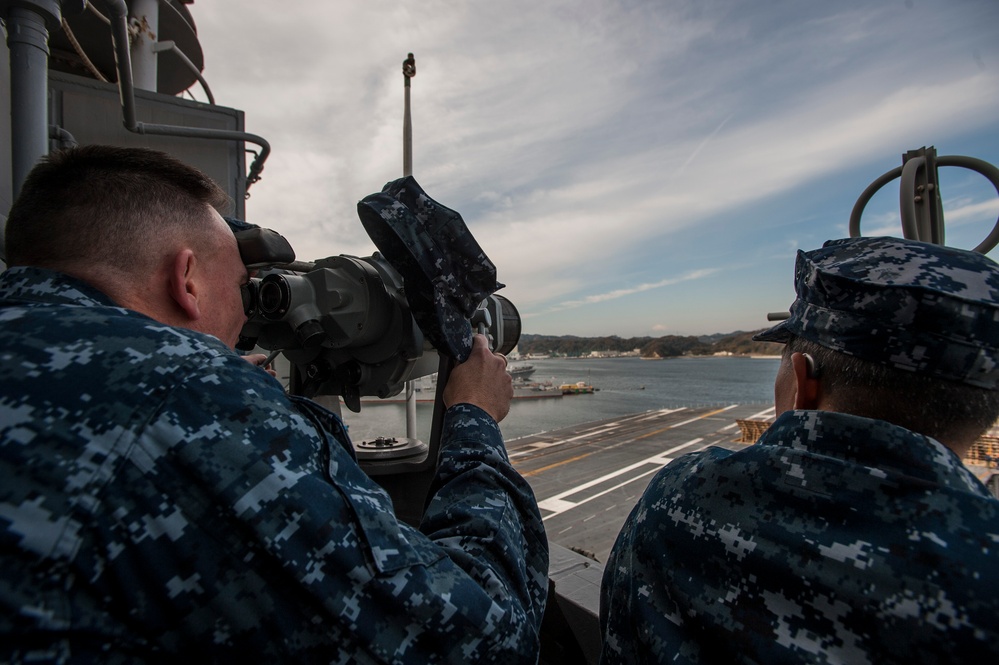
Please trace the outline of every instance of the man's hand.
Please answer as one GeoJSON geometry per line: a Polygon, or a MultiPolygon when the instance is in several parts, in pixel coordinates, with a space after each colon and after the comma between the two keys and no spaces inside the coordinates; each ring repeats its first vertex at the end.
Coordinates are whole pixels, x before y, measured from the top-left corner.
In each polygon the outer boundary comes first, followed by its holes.
{"type": "Polygon", "coordinates": [[[266,354],[249,354],[241,357],[251,364],[260,367],[270,375],[276,378],[276,372],[268,362],[269,358],[266,354]]]}
{"type": "Polygon", "coordinates": [[[505,356],[491,352],[485,336],[477,334],[473,336],[473,347],[468,359],[453,369],[449,377],[443,396],[445,405],[449,407],[458,403],[470,403],[482,409],[499,422],[508,414],[513,394],[512,378],[506,371],[507,361],[505,356]]]}

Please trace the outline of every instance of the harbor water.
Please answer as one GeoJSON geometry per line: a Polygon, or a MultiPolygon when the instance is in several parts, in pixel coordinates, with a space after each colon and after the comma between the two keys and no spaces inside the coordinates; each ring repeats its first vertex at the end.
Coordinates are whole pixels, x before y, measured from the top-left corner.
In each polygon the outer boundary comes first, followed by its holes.
{"type": "MultiPolygon", "coordinates": [[[[554,397],[514,399],[509,414],[501,424],[504,437],[508,440],[587,422],[659,409],[691,406],[739,404],[760,404],[762,409],[772,404],[774,380],[779,362],[779,358],[721,357],[676,358],[657,360],[624,357],[572,359],[558,358],[512,362],[514,366],[529,364],[536,368],[529,382],[550,382],[555,388],[564,383],[584,382],[597,388],[595,393],[554,397]]],[[[343,417],[353,440],[360,441],[380,437],[406,437],[405,404],[397,402],[377,404],[365,401],[358,415],[343,408],[343,417]]],[[[429,440],[433,404],[421,401],[417,406],[417,434],[424,442],[429,440]]],[[[425,390],[419,394],[422,399],[432,399],[432,393],[425,390]]]]}

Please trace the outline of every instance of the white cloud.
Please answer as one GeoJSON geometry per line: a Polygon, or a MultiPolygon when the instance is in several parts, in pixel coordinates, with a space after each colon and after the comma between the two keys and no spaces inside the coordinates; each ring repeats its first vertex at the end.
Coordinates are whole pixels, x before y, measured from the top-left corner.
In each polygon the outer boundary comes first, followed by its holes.
{"type": "Polygon", "coordinates": [[[706,277],[718,271],[718,269],[706,269],[691,272],[675,278],[665,279],[655,283],[648,283],[626,288],[617,289],[610,292],[590,295],[578,300],[562,302],[549,309],[544,313],[550,313],[582,306],[588,304],[593,304],[613,300],[627,296],[706,277]]]}
{"type": "Polygon", "coordinates": [[[949,225],[960,226],[970,222],[979,222],[983,219],[987,219],[991,221],[995,221],[999,212],[999,202],[992,200],[978,202],[970,201],[956,201],[956,207],[948,208],[945,213],[945,220],[949,225]]]}
{"type": "MultiPolygon", "coordinates": [[[[786,197],[788,209],[848,173],[860,172],[852,185],[836,184],[855,198],[885,163],[911,147],[946,143],[979,130],[986,160],[999,157],[994,109],[999,107],[999,51],[993,38],[999,12],[994,2],[926,0],[907,8],[855,1],[822,5],[796,3],[676,2],[575,0],[495,3],[439,0],[418,3],[286,1],[279,9],[261,0],[216,0],[191,6],[206,53],[206,74],[220,103],[245,110],[247,129],[272,141],[273,153],[247,207],[250,220],[282,230],[304,258],[374,250],[356,219],[355,202],[402,174],[402,61],[411,50],[418,60],[413,89],[414,175],[434,198],[460,212],[498,269],[509,296],[522,310],[553,313],[590,307],[645,287],[670,284],[700,270],[716,270],[721,248],[759,229],[757,242],[774,242],[766,230],[782,223],[781,252],[786,239],[843,233],[846,219],[821,209],[793,224],[757,216],[757,207],[786,197]],[[932,24],[935,37],[913,49],[911,37],[932,24]],[[692,229],[704,230],[698,245],[690,243],[692,229]]],[[[948,222],[961,223],[960,213],[948,212],[948,222]]]]}

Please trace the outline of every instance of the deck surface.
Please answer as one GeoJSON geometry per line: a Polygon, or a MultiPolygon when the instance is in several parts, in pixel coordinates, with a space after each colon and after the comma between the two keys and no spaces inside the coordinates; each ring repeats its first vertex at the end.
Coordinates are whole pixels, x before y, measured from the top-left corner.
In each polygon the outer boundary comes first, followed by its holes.
{"type": "Polygon", "coordinates": [[[739,443],[740,432],[736,419],[763,420],[773,417],[773,407],[734,404],[729,406],[659,410],[589,423],[508,441],[507,446],[511,461],[532,486],[540,506],[549,540],[570,548],[592,553],[599,562],[605,562],[621,526],[655,473],[675,457],[711,446],[719,446],[736,450],[748,444],[739,443]]]}

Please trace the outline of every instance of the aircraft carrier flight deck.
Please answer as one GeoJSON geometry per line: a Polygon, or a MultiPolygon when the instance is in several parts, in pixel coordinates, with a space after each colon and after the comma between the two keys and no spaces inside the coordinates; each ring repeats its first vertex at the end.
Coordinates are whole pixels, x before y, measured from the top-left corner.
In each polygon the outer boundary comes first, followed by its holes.
{"type": "Polygon", "coordinates": [[[515,467],[532,484],[543,517],[549,540],[581,553],[588,553],[601,563],[605,562],[624,521],[654,475],[676,457],[712,446],[738,450],[750,444],[740,442],[740,429],[736,420],[764,421],[773,419],[773,407],[733,404],[724,406],[665,409],[587,423],[507,441],[509,455],[515,467]]]}

